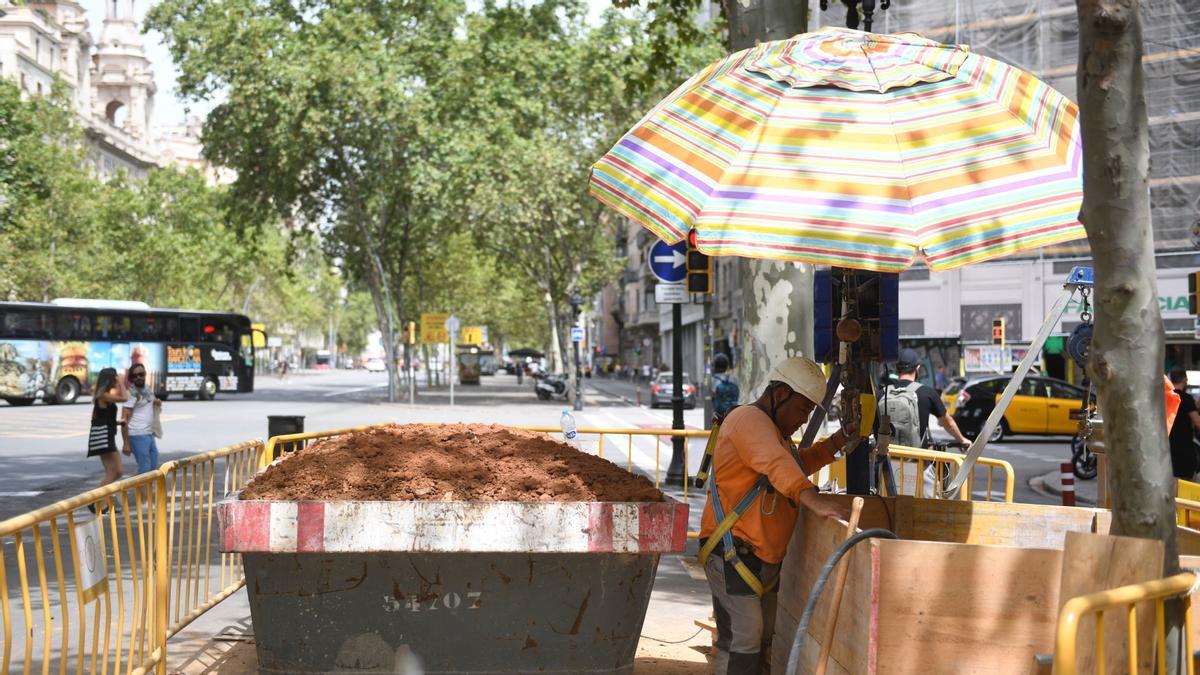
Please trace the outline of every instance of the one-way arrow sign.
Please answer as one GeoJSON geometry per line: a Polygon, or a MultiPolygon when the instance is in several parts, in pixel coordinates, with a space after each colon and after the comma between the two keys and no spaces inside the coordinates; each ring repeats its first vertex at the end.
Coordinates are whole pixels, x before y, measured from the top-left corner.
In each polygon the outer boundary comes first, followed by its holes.
{"type": "Polygon", "coordinates": [[[662,241],[657,241],[651,249],[648,259],[650,270],[657,278],[666,283],[676,283],[682,281],[686,276],[686,242],[682,241],[672,246],[662,241]]]}

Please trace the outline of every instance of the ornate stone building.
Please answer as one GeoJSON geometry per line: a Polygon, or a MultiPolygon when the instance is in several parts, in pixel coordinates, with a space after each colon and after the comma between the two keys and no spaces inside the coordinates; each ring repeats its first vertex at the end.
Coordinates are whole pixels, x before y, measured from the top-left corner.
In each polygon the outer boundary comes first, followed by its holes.
{"type": "Polygon", "coordinates": [[[152,65],[146,55],[135,12],[135,0],[91,0],[104,2],[105,16],[97,39],[91,34],[83,6],[74,0],[34,1],[17,6],[9,0],[0,0],[0,76],[16,80],[21,89],[29,95],[47,95],[57,77],[62,83],[86,133],[89,155],[99,176],[106,179],[120,171],[135,179],[144,178],[152,167],[176,164],[200,167],[215,183],[219,176],[201,159],[198,123],[167,129],[155,129],[151,122],[157,90],[152,65]]]}

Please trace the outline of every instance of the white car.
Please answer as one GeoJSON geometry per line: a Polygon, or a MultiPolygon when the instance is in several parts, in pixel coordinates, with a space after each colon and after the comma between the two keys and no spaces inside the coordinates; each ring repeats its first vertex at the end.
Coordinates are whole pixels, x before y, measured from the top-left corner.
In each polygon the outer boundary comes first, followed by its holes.
{"type": "Polygon", "coordinates": [[[386,372],[386,365],[383,359],[375,358],[368,359],[365,365],[365,369],[369,372],[386,372]]]}

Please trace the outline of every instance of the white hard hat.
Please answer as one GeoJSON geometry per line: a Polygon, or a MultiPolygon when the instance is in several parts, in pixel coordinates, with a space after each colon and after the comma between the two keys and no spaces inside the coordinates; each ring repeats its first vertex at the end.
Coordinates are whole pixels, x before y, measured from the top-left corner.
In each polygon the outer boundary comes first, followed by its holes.
{"type": "Polygon", "coordinates": [[[768,382],[780,382],[787,385],[795,392],[807,398],[819,407],[824,397],[826,388],[826,381],[825,376],[820,366],[810,359],[805,357],[791,357],[773,367],[766,378],[768,382]]]}

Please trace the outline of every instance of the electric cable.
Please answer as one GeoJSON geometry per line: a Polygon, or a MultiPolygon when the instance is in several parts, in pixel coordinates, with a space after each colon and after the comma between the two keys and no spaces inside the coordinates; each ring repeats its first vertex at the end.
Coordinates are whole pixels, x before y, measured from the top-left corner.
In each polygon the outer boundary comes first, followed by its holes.
{"type": "Polygon", "coordinates": [[[639,636],[663,644],[682,644],[690,641],[706,629],[703,627],[699,627],[697,631],[687,638],[676,641],[669,641],[656,638],[643,634],[639,636]]]}
{"type": "Polygon", "coordinates": [[[830,574],[847,551],[859,542],[872,538],[899,539],[894,532],[881,528],[871,528],[857,533],[846,539],[834,552],[821,569],[813,585],[799,622],[789,653],[788,664],[785,673],[790,674],[797,672],[803,636],[807,633],[807,629],[814,613],[817,602],[830,574]]]}

